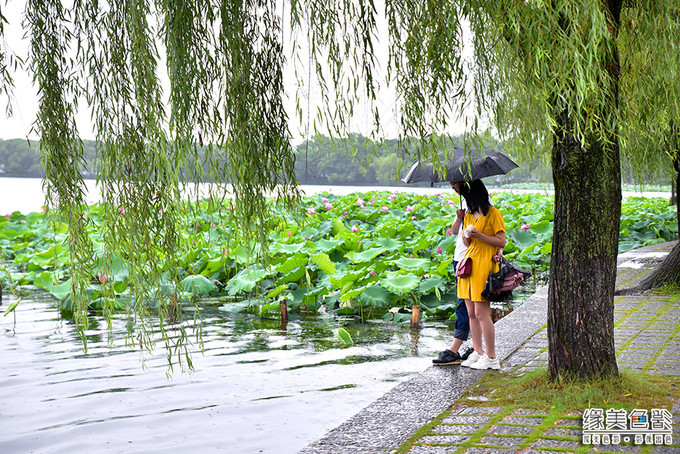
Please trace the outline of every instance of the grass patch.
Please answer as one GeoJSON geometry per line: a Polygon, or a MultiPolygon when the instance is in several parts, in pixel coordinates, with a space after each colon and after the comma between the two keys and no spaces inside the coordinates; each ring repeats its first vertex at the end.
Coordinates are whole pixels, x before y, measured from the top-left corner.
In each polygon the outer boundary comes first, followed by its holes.
{"type": "Polygon", "coordinates": [[[672,301],[673,300],[675,301],[680,300],[680,283],[665,283],[663,286],[653,289],[654,293],[659,295],[670,296],[672,301]]]}
{"type": "MultiPolygon", "coordinates": [[[[473,387],[467,390],[463,398],[473,395],[483,395],[492,399],[493,405],[549,411],[556,408],[561,411],[582,413],[585,409],[593,407],[622,408],[629,410],[636,408],[665,408],[670,410],[675,402],[680,396],[680,379],[673,377],[626,371],[621,372],[618,377],[603,378],[586,381],[568,377],[553,382],[549,380],[546,368],[522,374],[514,373],[501,374],[495,373],[487,374],[473,387]]],[[[465,404],[474,405],[472,401],[467,400],[465,404]]]]}

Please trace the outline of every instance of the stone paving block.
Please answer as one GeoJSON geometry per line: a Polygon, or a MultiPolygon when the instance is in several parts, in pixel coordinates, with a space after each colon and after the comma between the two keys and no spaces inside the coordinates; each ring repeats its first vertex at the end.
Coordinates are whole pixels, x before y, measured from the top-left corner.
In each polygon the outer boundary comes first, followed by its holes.
{"type": "Polygon", "coordinates": [[[511,414],[511,415],[516,416],[523,416],[544,415],[544,416],[548,414],[548,412],[539,410],[525,409],[515,409],[511,414]]]}
{"type": "Polygon", "coordinates": [[[510,425],[498,424],[491,427],[487,432],[488,434],[493,435],[529,435],[534,431],[534,427],[528,426],[516,426],[510,425]]]}
{"type": "Polygon", "coordinates": [[[447,444],[454,445],[464,443],[470,439],[470,435],[462,435],[455,434],[451,435],[429,435],[422,437],[419,441],[419,443],[426,444],[447,444]]]}
{"type": "Polygon", "coordinates": [[[524,438],[512,437],[487,436],[486,436],[481,439],[481,444],[509,447],[514,447],[519,445],[526,440],[524,438]]]}
{"type": "Polygon", "coordinates": [[[649,361],[650,359],[650,355],[640,355],[628,354],[625,352],[618,356],[617,355],[617,360],[634,363],[639,363],[643,364],[649,361]]]}
{"type": "Polygon", "coordinates": [[[580,442],[572,441],[559,440],[547,439],[539,439],[530,446],[533,448],[538,448],[536,449],[545,448],[561,448],[577,450],[580,445],[580,442]]]}
{"type": "Polygon", "coordinates": [[[484,426],[482,425],[455,425],[441,424],[436,426],[432,429],[432,433],[438,434],[442,434],[446,433],[451,434],[473,434],[479,430],[484,426]]]}
{"type": "Polygon", "coordinates": [[[643,446],[627,445],[594,445],[593,448],[598,450],[596,452],[605,454],[614,453],[637,454],[642,452],[643,446]]]}
{"type": "Polygon", "coordinates": [[[410,454],[449,454],[454,452],[458,448],[454,446],[449,447],[439,446],[423,446],[417,445],[419,446],[414,446],[407,452],[410,454]]]}
{"type": "Polygon", "coordinates": [[[441,423],[462,425],[469,424],[481,424],[483,425],[488,423],[491,417],[492,416],[482,416],[474,415],[470,416],[460,415],[452,415],[454,416],[449,416],[443,419],[441,423]]]}
{"type": "Polygon", "coordinates": [[[680,451],[680,446],[656,446],[651,450],[652,454],[678,454],[680,451]]]}
{"type": "Polygon", "coordinates": [[[555,421],[554,425],[560,427],[575,427],[582,428],[582,419],[570,419],[566,418],[564,419],[560,419],[556,421],[555,421]]]}
{"type": "Polygon", "coordinates": [[[504,448],[496,448],[474,447],[470,447],[464,451],[463,450],[464,454],[491,454],[506,453],[512,453],[516,451],[510,449],[504,448]]]}
{"type": "Polygon", "coordinates": [[[464,411],[459,414],[467,415],[495,415],[501,412],[505,407],[492,407],[480,406],[478,407],[464,407],[464,411]]]}
{"type": "Polygon", "coordinates": [[[516,416],[512,415],[504,418],[501,422],[503,424],[529,425],[533,426],[538,425],[542,423],[543,419],[538,417],[532,417],[516,416]]]}
{"type": "Polygon", "coordinates": [[[558,427],[554,427],[547,429],[544,433],[544,435],[554,437],[568,437],[573,438],[582,439],[582,431],[573,429],[558,427]]]}
{"type": "Polygon", "coordinates": [[[515,452],[514,450],[506,448],[484,448],[480,446],[474,446],[463,451],[466,454],[495,454],[507,452],[508,453],[515,452]]]}
{"type": "Polygon", "coordinates": [[[680,369],[650,369],[648,372],[650,373],[662,375],[676,376],[680,376],[680,369]]]}

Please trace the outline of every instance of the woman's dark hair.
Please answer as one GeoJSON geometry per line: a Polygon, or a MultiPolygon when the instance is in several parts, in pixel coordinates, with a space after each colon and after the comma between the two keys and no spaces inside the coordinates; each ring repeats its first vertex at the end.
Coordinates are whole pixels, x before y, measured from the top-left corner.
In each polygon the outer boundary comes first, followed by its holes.
{"type": "Polygon", "coordinates": [[[470,182],[466,181],[461,184],[461,195],[465,198],[468,209],[471,213],[473,213],[479,210],[485,215],[487,215],[490,205],[488,191],[484,184],[481,180],[475,180],[470,182]]]}

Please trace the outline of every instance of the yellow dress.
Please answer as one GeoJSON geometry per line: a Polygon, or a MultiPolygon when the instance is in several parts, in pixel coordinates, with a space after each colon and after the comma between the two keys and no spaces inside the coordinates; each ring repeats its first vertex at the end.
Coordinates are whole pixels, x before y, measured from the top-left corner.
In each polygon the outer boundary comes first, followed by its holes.
{"type": "MultiPolygon", "coordinates": [[[[471,257],[472,261],[472,271],[470,276],[466,278],[459,278],[458,283],[458,298],[467,299],[474,301],[489,301],[481,297],[489,272],[498,272],[499,264],[493,262],[492,258],[495,253],[497,248],[486,243],[477,238],[473,238],[470,245],[467,250],[466,257],[471,257]]],[[[471,212],[467,212],[463,221],[464,229],[472,223],[478,231],[490,236],[495,236],[498,232],[505,231],[504,220],[499,210],[491,206],[487,214],[476,219],[471,212]]]]}

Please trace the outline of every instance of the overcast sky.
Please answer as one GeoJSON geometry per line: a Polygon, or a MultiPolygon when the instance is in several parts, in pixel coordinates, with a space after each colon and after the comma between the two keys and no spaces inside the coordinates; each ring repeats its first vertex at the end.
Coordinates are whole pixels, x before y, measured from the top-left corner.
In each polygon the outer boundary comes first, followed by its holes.
{"type": "MultiPolygon", "coordinates": [[[[6,98],[0,97],[1,116],[0,129],[0,139],[28,138],[37,139],[37,134],[30,132],[38,107],[37,91],[32,85],[30,77],[26,72],[16,72],[14,76],[15,89],[12,103],[13,115],[8,119],[5,113],[6,98]]],[[[22,57],[26,56],[29,41],[22,39],[24,32],[21,27],[21,18],[25,2],[20,0],[12,0],[8,6],[3,6],[2,10],[9,22],[4,30],[8,48],[22,57]]],[[[394,90],[390,88],[382,88],[378,93],[377,105],[380,112],[382,137],[393,138],[398,135],[398,104],[394,90]]],[[[310,122],[312,131],[307,132],[307,122],[305,117],[301,126],[295,111],[295,92],[290,90],[287,94],[286,107],[290,120],[289,127],[293,144],[300,143],[308,134],[313,135],[313,117],[310,122]]],[[[76,118],[78,130],[83,139],[93,139],[95,135],[90,118],[90,112],[84,99],[79,102],[80,109],[76,118]]],[[[352,131],[367,135],[371,132],[372,120],[368,103],[358,105],[356,117],[353,122],[352,131]]],[[[387,50],[385,44],[378,44],[375,49],[379,66],[384,70],[387,64],[387,50]]],[[[293,67],[289,64],[284,71],[285,87],[294,87],[298,85],[293,67]]],[[[313,116],[320,101],[317,87],[313,83],[310,92],[309,110],[313,116]]],[[[451,126],[449,132],[455,134],[464,132],[461,124],[451,126]]],[[[301,105],[307,107],[306,90],[302,91],[301,105]]],[[[284,41],[287,48],[292,40],[287,32],[284,41]]],[[[385,31],[387,27],[383,22],[378,24],[378,30],[385,31]]],[[[167,77],[161,76],[161,83],[168,88],[167,77]]],[[[301,55],[306,55],[306,50],[302,49],[301,55]]],[[[301,73],[306,75],[306,68],[301,73]]],[[[386,36],[381,41],[386,42],[386,36]]],[[[383,6],[377,5],[379,10],[383,6]]],[[[0,0],[4,5],[4,0],[0,0]]]]}

